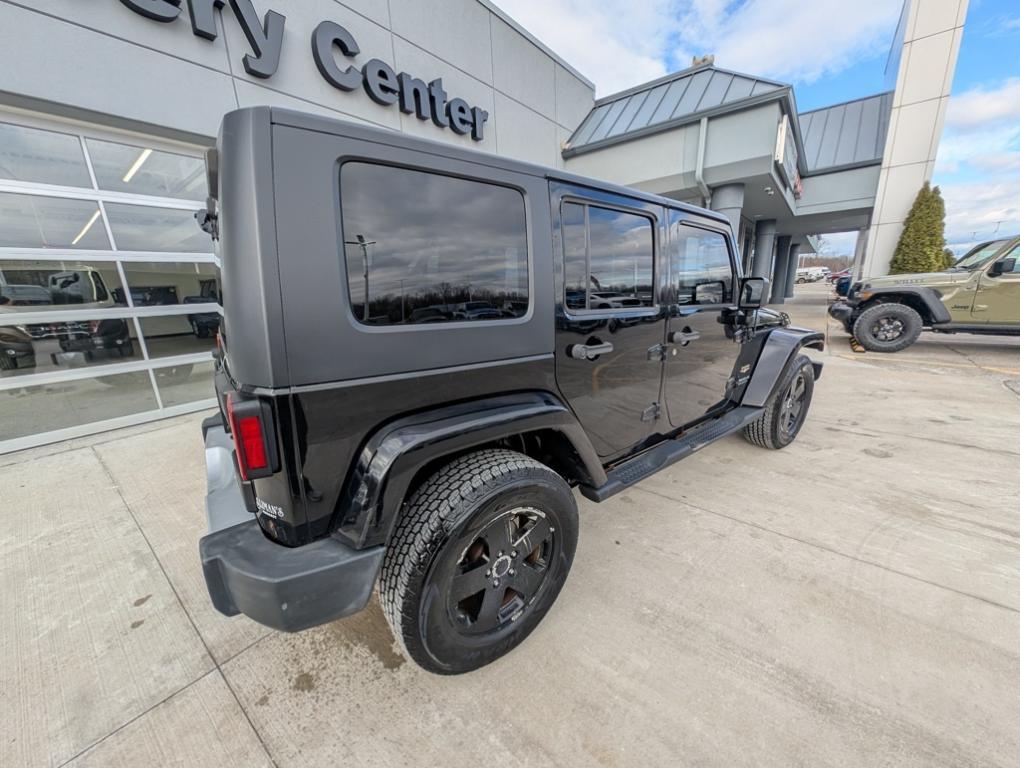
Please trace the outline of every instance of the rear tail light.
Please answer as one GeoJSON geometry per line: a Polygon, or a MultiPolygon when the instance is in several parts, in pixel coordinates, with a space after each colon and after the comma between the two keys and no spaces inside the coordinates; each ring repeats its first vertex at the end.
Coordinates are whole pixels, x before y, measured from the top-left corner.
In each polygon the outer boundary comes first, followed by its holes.
{"type": "Polygon", "coordinates": [[[243,481],[247,481],[269,476],[278,470],[278,465],[271,409],[267,404],[258,399],[243,399],[235,393],[227,393],[226,402],[227,417],[233,437],[239,472],[243,481]]]}

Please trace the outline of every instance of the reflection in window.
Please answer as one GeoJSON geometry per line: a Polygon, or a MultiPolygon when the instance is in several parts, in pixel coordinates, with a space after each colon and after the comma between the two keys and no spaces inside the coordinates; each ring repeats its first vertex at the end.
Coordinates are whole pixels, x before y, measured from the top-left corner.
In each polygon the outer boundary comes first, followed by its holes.
{"type": "Polygon", "coordinates": [[[192,211],[107,202],[105,206],[113,235],[119,250],[207,253],[212,251],[212,243],[208,235],[199,228],[192,211]]]}
{"type": "Polygon", "coordinates": [[[562,213],[565,268],[566,306],[573,309],[622,309],[654,306],[653,275],[654,249],[653,225],[650,219],[636,214],[590,205],[564,204],[562,213]],[[585,258],[585,226],[581,215],[587,212],[587,254],[585,258]]]}
{"type": "Polygon", "coordinates": [[[0,123],[0,178],[12,180],[67,186],[92,188],[78,136],[5,123],[0,123]]]}
{"type": "Polygon", "coordinates": [[[722,234],[703,230],[683,224],[678,218],[679,214],[671,211],[670,242],[668,247],[670,262],[670,283],[677,303],[685,305],[696,304],[719,304],[731,301],[732,297],[733,274],[726,239],[722,234]]]}
{"type": "Polygon", "coordinates": [[[213,375],[213,362],[204,363],[190,363],[158,368],[154,371],[163,406],[168,407],[206,400],[214,396],[213,375]]]}
{"type": "Polygon", "coordinates": [[[562,207],[562,236],[564,252],[565,298],[567,307],[573,309],[586,309],[587,260],[586,247],[585,207],[575,203],[565,203],[562,207]]]}
{"type": "Polygon", "coordinates": [[[200,158],[136,146],[88,138],[86,142],[99,189],[204,201],[207,195],[204,161],[200,158]]]}
{"type": "Polygon", "coordinates": [[[110,245],[97,202],[11,193],[0,193],[0,246],[13,247],[84,249],[109,249],[110,245]]]}
{"type": "Polygon", "coordinates": [[[143,371],[4,390],[0,392],[0,440],[6,440],[153,410],[157,405],[148,372],[143,371]]]}
{"type": "Polygon", "coordinates": [[[134,306],[176,306],[182,304],[198,304],[215,303],[215,266],[210,263],[164,262],[124,262],[123,266],[134,306]]]}
{"type": "Polygon", "coordinates": [[[29,313],[35,311],[98,309],[126,305],[115,264],[106,262],[84,263],[71,259],[64,261],[0,261],[0,322],[7,313],[29,313]]]}
{"type": "Polygon", "coordinates": [[[215,345],[215,335],[219,328],[220,315],[215,312],[198,312],[193,314],[150,317],[144,317],[140,319],[142,330],[150,357],[156,358],[180,355],[211,352],[215,345]]]}
{"type": "Polygon", "coordinates": [[[524,316],[528,306],[527,236],[523,195],[514,190],[484,183],[392,167],[351,162],[341,169],[341,199],[347,273],[352,311],[361,322],[380,325],[502,319],[524,316]]]}
{"type": "Polygon", "coordinates": [[[50,373],[97,365],[143,360],[141,349],[137,342],[133,320],[128,319],[106,318],[37,323],[31,323],[31,315],[18,317],[19,325],[0,326],[0,377],[39,373],[50,373]]]}

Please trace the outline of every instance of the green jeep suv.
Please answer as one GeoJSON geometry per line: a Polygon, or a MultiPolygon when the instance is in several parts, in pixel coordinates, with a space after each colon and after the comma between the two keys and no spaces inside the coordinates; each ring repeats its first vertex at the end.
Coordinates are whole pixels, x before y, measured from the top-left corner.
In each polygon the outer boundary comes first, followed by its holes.
{"type": "Polygon", "coordinates": [[[852,285],[845,301],[836,301],[828,310],[867,350],[879,352],[897,352],[913,344],[924,329],[946,333],[961,332],[1000,335],[1020,335],[1020,236],[982,243],[971,250],[944,272],[892,275],[862,280],[852,285]]]}

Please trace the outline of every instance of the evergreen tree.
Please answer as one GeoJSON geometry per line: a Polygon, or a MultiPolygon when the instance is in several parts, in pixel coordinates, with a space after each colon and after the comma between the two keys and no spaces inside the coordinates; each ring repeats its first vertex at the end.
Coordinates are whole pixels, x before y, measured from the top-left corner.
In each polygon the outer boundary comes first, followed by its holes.
{"type": "Polygon", "coordinates": [[[945,205],[939,187],[932,188],[927,181],[919,192],[907,217],[897,246],[890,264],[890,274],[931,272],[943,269],[946,260],[944,230],[945,205]]]}

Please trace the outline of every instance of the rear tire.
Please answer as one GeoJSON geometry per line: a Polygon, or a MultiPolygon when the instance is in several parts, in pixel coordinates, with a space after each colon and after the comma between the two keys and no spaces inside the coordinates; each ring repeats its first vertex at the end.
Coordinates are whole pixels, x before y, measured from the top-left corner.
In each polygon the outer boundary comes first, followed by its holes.
{"type": "Polygon", "coordinates": [[[525,455],[508,450],[496,449],[475,452],[455,459],[426,480],[407,501],[385,554],[380,581],[380,600],[388,622],[407,655],[426,670],[442,675],[469,672],[493,661],[519,645],[541,621],[557,597],[572,564],[578,532],[576,503],[567,483],[550,468],[525,455]]]}
{"type": "Polygon", "coordinates": [[[806,419],[813,393],[814,379],[814,369],[809,358],[805,355],[799,355],[787,368],[761,416],[744,428],[744,437],[752,444],[769,449],[782,449],[794,441],[806,419]]]}
{"type": "Polygon", "coordinates": [[[890,353],[900,351],[912,345],[918,338],[923,328],[923,320],[917,312],[907,305],[893,302],[875,304],[861,312],[853,326],[853,334],[863,347],[869,351],[890,353]]]}

